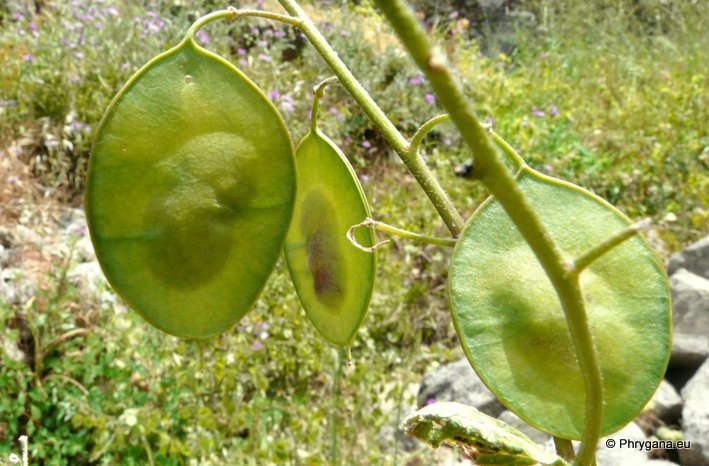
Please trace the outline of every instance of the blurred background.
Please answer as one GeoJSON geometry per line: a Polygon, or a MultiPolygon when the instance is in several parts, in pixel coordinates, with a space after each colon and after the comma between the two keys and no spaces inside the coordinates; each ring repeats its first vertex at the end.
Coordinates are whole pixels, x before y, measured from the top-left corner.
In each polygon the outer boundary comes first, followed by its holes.
{"type": "MultiPolygon", "coordinates": [[[[449,315],[445,287],[449,250],[398,239],[379,251],[379,269],[370,311],[352,347],[354,365],[345,370],[339,402],[332,396],[337,354],[308,324],[281,260],[255,308],[231,331],[202,345],[161,334],[124,306],[105,283],[88,240],[81,202],[91,141],[105,108],[127,79],[153,56],[178,43],[189,24],[201,15],[228,6],[217,1],[11,0],[0,4],[0,460],[17,451],[17,436],[29,434],[32,464],[325,464],[330,460],[333,410],[339,413],[336,429],[341,464],[439,464],[432,449],[402,450],[394,428],[413,405],[423,373],[462,356],[449,315]]],[[[707,0],[476,0],[414,0],[413,5],[434,39],[445,49],[481,119],[509,141],[534,168],[585,187],[610,201],[634,220],[652,219],[646,236],[662,259],[704,236],[709,228],[709,32],[706,27],[707,0]]],[[[347,64],[406,136],[441,110],[427,82],[414,67],[370,1],[303,1],[303,6],[347,64]]],[[[331,74],[297,29],[260,19],[246,18],[209,24],[196,37],[202,45],[226,57],[260,86],[280,110],[296,143],[307,131],[312,86],[331,74]]],[[[448,232],[425,196],[369,120],[341,88],[333,86],[322,101],[321,128],[347,153],[360,176],[376,219],[425,234],[443,236],[448,232]]],[[[430,132],[423,148],[426,159],[466,218],[487,195],[480,185],[455,173],[471,156],[449,123],[430,132]]],[[[237,3],[237,7],[283,11],[275,1],[237,3]]]]}

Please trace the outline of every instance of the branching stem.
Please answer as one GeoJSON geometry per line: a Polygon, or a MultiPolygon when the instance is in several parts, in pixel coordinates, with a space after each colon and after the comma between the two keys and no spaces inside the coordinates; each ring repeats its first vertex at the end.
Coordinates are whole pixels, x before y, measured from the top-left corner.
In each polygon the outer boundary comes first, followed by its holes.
{"type": "Polygon", "coordinates": [[[576,464],[585,466],[594,463],[596,445],[600,437],[603,414],[603,395],[600,368],[588,322],[578,275],[573,273],[557,244],[547,231],[534,209],[498,155],[487,132],[477,118],[469,102],[447,66],[445,54],[432,46],[426,33],[403,0],[374,0],[390,22],[402,43],[429,81],[441,104],[447,111],[474,155],[474,165],[477,175],[499,202],[533,251],[551,282],[560,300],[578,359],[585,390],[586,400],[584,426],[582,442],[576,464]]]}
{"type": "Polygon", "coordinates": [[[409,143],[351,72],[295,0],[278,0],[291,16],[303,22],[298,26],[338,78],[342,86],[346,89],[376,126],[399,156],[420,185],[431,201],[453,236],[457,236],[462,230],[464,223],[463,219],[444,190],[423,159],[419,154],[412,154],[408,151],[409,143]]]}
{"type": "Polygon", "coordinates": [[[598,259],[619,245],[638,234],[640,230],[647,228],[647,222],[639,222],[619,232],[607,240],[591,248],[574,261],[574,270],[576,274],[580,273],[598,259]]]}

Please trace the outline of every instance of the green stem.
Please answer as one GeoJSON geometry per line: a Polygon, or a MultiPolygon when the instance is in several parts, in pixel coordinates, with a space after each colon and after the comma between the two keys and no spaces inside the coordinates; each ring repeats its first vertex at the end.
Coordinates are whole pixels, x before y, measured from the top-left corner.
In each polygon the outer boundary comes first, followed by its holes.
{"type": "Polygon", "coordinates": [[[586,395],[584,431],[577,464],[586,466],[594,461],[595,447],[600,437],[603,405],[603,395],[600,368],[589,326],[578,276],[563,256],[558,246],[549,234],[512,175],[499,157],[485,129],[477,119],[471,106],[446,65],[446,57],[431,45],[428,36],[412,12],[402,0],[374,0],[389,20],[404,46],[428,79],[442,106],[447,110],[475,157],[475,168],[481,181],[485,184],[507,213],[535,254],[550,280],[560,300],[578,359],[586,395]]]}
{"type": "Polygon", "coordinates": [[[273,20],[289,24],[296,27],[300,27],[303,23],[300,19],[289,16],[261,10],[241,10],[234,7],[230,7],[224,10],[221,10],[208,14],[197,19],[190,27],[187,32],[184,40],[194,40],[194,37],[198,30],[208,23],[222,19],[234,19],[240,17],[259,17],[273,20]]]}
{"type": "Polygon", "coordinates": [[[334,379],[334,384],[333,388],[335,397],[334,404],[331,415],[331,458],[333,466],[337,466],[339,464],[338,457],[338,430],[339,418],[338,413],[340,406],[341,388],[341,381],[343,370],[343,365],[346,358],[347,348],[343,346],[338,349],[338,357],[334,379]]]}
{"type": "Polygon", "coordinates": [[[313,89],[313,102],[311,112],[311,131],[316,133],[317,129],[317,119],[319,111],[319,102],[323,95],[326,87],[331,84],[337,82],[337,77],[333,76],[322,81],[313,89]]]}
{"type": "Polygon", "coordinates": [[[389,242],[389,240],[385,240],[378,243],[371,247],[367,247],[359,244],[354,236],[354,231],[358,228],[371,226],[379,231],[409,239],[420,241],[439,246],[448,247],[455,247],[456,243],[456,238],[441,238],[428,236],[401,229],[367,217],[362,223],[352,226],[347,233],[347,237],[355,247],[366,252],[373,252],[381,246],[389,242]]]}
{"type": "Polygon", "coordinates": [[[412,154],[408,151],[409,143],[354,76],[295,0],[278,0],[291,16],[297,18],[303,22],[298,26],[334,73],[338,77],[341,84],[352,96],[358,104],[379,129],[392,147],[400,157],[411,173],[422,187],[453,236],[457,236],[461,232],[465,222],[440,184],[419,154],[412,154]]]}
{"type": "Polygon", "coordinates": [[[428,132],[434,127],[439,124],[450,120],[449,114],[443,114],[434,117],[429,120],[422,125],[416,132],[412,138],[409,148],[409,152],[414,154],[418,152],[421,143],[428,132]]]}
{"type": "Polygon", "coordinates": [[[513,147],[498,134],[489,127],[488,131],[492,139],[495,143],[503,152],[514,165],[516,170],[519,170],[527,166],[526,163],[520,155],[515,151],[513,147]]]}
{"type": "Polygon", "coordinates": [[[579,273],[589,266],[595,261],[617,246],[638,234],[638,231],[646,227],[642,222],[631,226],[617,233],[612,237],[596,246],[593,247],[584,253],[574,261],[574,270],[579,273]]]}

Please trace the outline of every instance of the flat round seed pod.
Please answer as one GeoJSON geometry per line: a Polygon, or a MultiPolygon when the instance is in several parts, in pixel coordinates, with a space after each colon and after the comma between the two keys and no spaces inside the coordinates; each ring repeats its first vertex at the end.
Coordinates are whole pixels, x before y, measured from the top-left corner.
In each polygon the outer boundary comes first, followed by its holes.
{"type": "MultiPolygon", "coordinates": [[[[499,203],[490,197],[471,217],[455,248],[450,267],[449,292],[454,323],[467,357],[484,382],[503,403],[528,423],[552,435],[569,439],[581,439],[585,414],[585,390],[574,349],[561,306],[549,280],[533,253],[499,203]]],[[[642,238],[636,236],[619,245],[591,264],[580,276],[581,287],[602,373],[605,408],[602,421],[602,434],[607,435],[627,424],[649,400],[662,378],[669,358],[671,330],[670,295],[664,270],[642,238]]],[[[616,209],[600,198],[574,185],[545,176],[525,167],[518,176],[520,187],[567,258],[572,260],[630,226],[630,221],[616,209]]]]}
{"type": "MultiPolygon", "coordinates": [[[[298,190],[292,223],[286,239],[284,250],[288,267],[299,298],[310,320],[321,335],[333,344],[346,345],[351,341],[365,316],[372,292],[375,274],[375,256],[355,248],[345,237],[350,227],[361,222],[371,214],[361,186],[351,166],[345,156],[333,142],[319,131],[315,130],[308,133],[297,147],[296,155],[298,190]]],[[[359,228],[355,234],[359,244],[369,247],[375,243],[372,228],[359,228]]]]}
{"type": "Polygon", "coordinates": [[[87,220],[99,262],[112,287],[149,322],[164,332],[187,338],[204,338],[224,332],[246,313],[260,293],[277,260],[290,221],[295,194],[295,173],[292,143],[281,116],[256,85],[225,60],[188,40],[153,59],[135,74],[113,100],[100,124],[91,154],[86,193],[87,220]]]}

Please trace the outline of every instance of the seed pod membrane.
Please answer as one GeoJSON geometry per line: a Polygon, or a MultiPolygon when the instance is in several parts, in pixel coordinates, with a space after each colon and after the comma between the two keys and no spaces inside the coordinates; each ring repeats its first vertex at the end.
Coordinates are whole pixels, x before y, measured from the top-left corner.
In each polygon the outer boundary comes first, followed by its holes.
{"type": "MultiPolygon", "coordinates": [[[[569,439],[581,439],[585,415],[585,390],[563,312],[551,284],[530,248],[497,201],[490,197],[471,217],[454,250],[449,273],[449,292],[454,323],[467,357],[484,382],[506,406],[530,424],[552,435],[569,439]]],[[[662,378],[669,358],[671,329],[670,295],[664,270],[643,239],[636,236],[607,253],[580,274],[581,287],[602,373],[605,408],[603,413],[602,434],[607,435],[627,424],[649,400],[662,378]]],[[[630,221],[607,202],[575,185],[551,178],[525,168],[518,176],[519,185],[549,232],[568,259],[574,259],[630,225],[630,221]]]]}
{"type": "Polygon", "coordinates": [[[205,338],[226,331],[247,312],[263,287],[276,262],[291,217],[295,191],[295,174],[292,145],[283,121],[274,106],[252,82],[224,59],[199,47],[189,38],[178,46],[154,58],[131,78],[112,102],[102,120],[92,148],[86,194],[87,220],[99,262],[112,287],[151,324],[172,335],[189,338],[205,338]]]}
{"type": "MultiPolygon", "coordinates": [[[[292,223],[286,239],[284,250],[288,267],[299,298],[309,318],[317,330],[329,341],[339,346],[346,345],[351,341],[365,316],[372,292],[375,273],[375,256],[355,248],[346,237],[349,228],[371,215],[360,184],[351,166],[344,155],[334,143],[319,131],[315,130],[306,135],[296,150],[298,190],[292,223]]],[[[373,229],[361,228],[356,233],[356,238],[363,246],[371,246],[374,242],[373,229]]]]}

